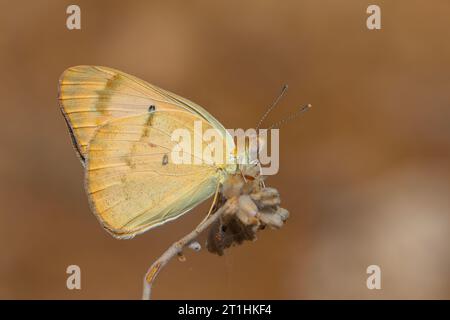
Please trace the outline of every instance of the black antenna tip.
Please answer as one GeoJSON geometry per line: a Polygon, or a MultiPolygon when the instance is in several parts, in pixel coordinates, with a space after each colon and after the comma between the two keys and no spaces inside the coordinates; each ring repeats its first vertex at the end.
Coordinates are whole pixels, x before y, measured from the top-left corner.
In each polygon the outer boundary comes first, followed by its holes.
{"type": "Polygon", "coordinates": [[[306,104],[308,105],[301,106],[298,112],[299,112],[301,113],[306,111],[310,109],[311,107],[312,109],[312,105],[310,104],[306,104]]]}

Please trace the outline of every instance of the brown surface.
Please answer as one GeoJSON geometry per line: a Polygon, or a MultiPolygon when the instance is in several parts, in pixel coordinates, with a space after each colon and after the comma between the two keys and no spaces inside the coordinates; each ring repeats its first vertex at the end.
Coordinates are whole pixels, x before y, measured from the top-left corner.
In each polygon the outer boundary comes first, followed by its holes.
{"type": "Polygon", "coordinates": [[[202,218],[209,204],[203,205],[184,217],[129,241],[118,241],[103,231],[89,210],[83,187],[83,173],[57,105],[57,79],[66,67],[81,64],[106,65],[129,73],[202,104],[228,128],[252,128],[284,82],[291,88],[272,120],[278,120],[299,104],[312,103],[315,108],[281,131],[281,164],[279,174],[267,182],[281,191],[283,206],[291,211],[291,218],[282,230],[262,232],[257,242],[230,249],[224,258],[207,253],[189,254],[186,263],[174,261],[157,278],[153,297],[158,298],[450,298],[449,256],[450,128],[450,26],[448,1],[376,1],[382,8],[382,31],[368,31],[365,26],[367,1],[169,1],[154,3],[147,1],[77,1],[82,10],[82,31],[67,31],[65,9],[72,2],[56,1],[16,1],[2,7],[0,15],[1,117],[0,198],[0,298],[127,299],[140,298],[142,277],[150,263],[173,241],[188,231],[202,218]],[[382,269],[382,291],[370,291],[365,287],[366,267],[378,263],[382,269]],[[78,264],[82,271],[82,291],[68,291],[65,286],[67,265],[78,264]]]}

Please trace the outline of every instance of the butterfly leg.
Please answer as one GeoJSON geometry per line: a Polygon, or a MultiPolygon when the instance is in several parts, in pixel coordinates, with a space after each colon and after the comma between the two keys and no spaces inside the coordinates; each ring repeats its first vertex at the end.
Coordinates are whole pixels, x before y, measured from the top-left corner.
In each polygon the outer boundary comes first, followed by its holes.
{"type": "Polygon", "coordinates": [[[203,224],[209,217],[211,214],[215,206],[218,199],[219,189],[220,185],[220,181],[219,183],[218,181],[215,193],[213,200],[213,201],[207,215],[205,217],[200,223],[199,226],[203,224]]]}

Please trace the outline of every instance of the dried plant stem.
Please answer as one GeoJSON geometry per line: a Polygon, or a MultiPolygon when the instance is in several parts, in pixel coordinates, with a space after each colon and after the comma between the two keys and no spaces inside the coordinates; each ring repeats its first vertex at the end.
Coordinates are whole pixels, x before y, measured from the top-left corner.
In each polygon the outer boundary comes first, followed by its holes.
{"type": "Polygon", "coordinates": [[[143,293],[142,300],[151,300],[151,291],[153,283],[156,277],[163,267],[175,256],[181,254],[183,249],[191,243],[196,240],[197,237],[213,223],[219,219],[223,214],[231,209],[235,204],[235,199],[230,199],[221,207],[213,214],[208,217],[205,221],[201,223],[192,231],[181,239],[172,244],[151,266],[148,270],[144,278],[143,289],[143,293]]]}

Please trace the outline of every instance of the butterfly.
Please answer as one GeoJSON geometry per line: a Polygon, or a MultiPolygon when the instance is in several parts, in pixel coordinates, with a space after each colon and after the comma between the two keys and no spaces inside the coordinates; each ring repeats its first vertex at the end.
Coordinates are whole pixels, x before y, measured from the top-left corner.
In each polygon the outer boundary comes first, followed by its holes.
{"type": "MultiPolygon", "coordinates": [[[[235,150],[233,138],[221,123],[200,106],[184,98],[125,73],[111,68],[98,66],[76,66],[66,69],[60,78],[58,98],[75,150],[85,170],[85,187],[92,211],[106,230],[116,238],[130,238],[179,217],[213,195],[229,173],[236,172],[236,164],[217,165],[213,163],[189,164],[181,165],[172,162],[169,156],[176,143],[172,141],[170,133],[177,129],[182,128],[194,133],[194,123],[200,121],[203,129],[213,129],[218,131],[228,150],[235,150]]],[[[192,159],[196,155],[188,154],[192,159]]],[[[232,153],[225,157],[234,157],[232,153]]]]}
{"type": "MultiPolygon", "coordinates": [[[[125,73],[111,68],[98,66],[75,66],[64,71],[59,80],[58,100],[76,152],[85,170],[85,186],[91,209],[102,225],[110,234],[117,238],[127,239],[179,217],[215,194],[209,214],[220,201],[219,190],[226,180],[240,173],[245,180],[258,178],[255,183],[264,186],[260,163],[258,162],[259,142],[256,149],[247,144],[239,151],[230,132],[216,119],[203,108],[191,101],[125,73]],[[196,152],[181,150],[181,157],[187,156],[188,162],[180,164],[170,156],[177,145],[172,133],[180,129],[201,137],[203,131],[212,130],[217,133],[218,144],[226,151],[222,161],[194,161],[200,157],[196,152]],[[199,122],[202,129],[197,128],[199,122]]],[[[278,127],[308,109],[312,105],[307,105],[287,118],[274,124],[270,128],[278,127]]],[[[262,117],[256,129],[274,108],[287,89],[285,85],[280,94],[262,117]]],[[[208,149],[207,141],[201,139],[201,149],[208,149]]]]}

